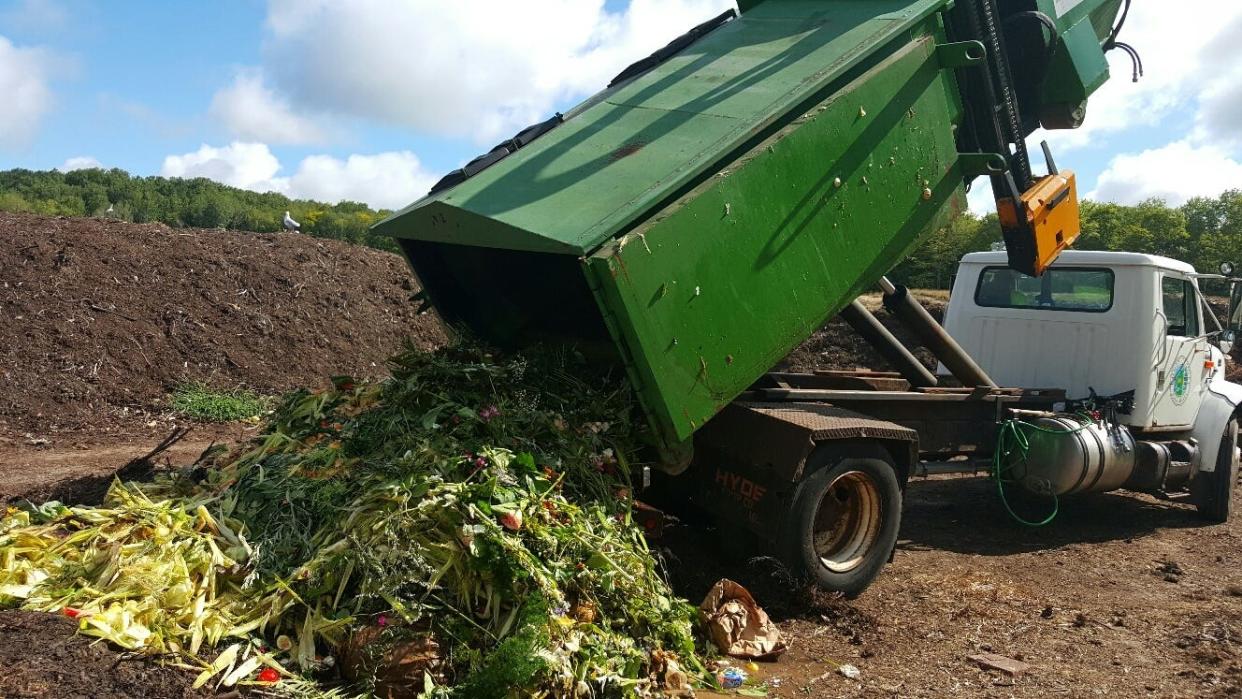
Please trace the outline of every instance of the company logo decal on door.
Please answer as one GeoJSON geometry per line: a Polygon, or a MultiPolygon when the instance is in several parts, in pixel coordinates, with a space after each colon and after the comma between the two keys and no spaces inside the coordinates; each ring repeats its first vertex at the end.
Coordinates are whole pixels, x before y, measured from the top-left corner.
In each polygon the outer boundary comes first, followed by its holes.
{"type": "Polygon", "coordinates": [[[1171,381],[1172,402],[1177,405],[1182,405],[1186,401],[1189,391],[1190,375],[1186,364],[1183,360],[1176,367],[1173,373],[1171,381]]]}

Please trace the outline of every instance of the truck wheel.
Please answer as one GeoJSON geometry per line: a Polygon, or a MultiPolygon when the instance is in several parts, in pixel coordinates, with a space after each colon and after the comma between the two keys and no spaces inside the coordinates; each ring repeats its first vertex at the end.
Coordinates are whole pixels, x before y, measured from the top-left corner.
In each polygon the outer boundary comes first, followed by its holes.
{"type": "Polygon", "coordinates": [[[812,580],[824,589],[852,596],[859,594],[875,579],[894,549],[900,524],[902,497],[895,466],[887,451],[877,445],[837,443],[821,445],[808,457],[803,478],[794,492],[782,536],[787,562],[796,575],[812,580]]]}
{"type": "Polygon", "coordinates": [[[1238,464],[1234,457],[1238,438],[1238,425],[1236,420],[1231,419],[1225,429],[1217,455],[1215,470],[1211,474],[1203,473],[1196,474],[1196,481],[1201,481],[1198,485],[1192,482],[1200,515],[1214,523],[1226,523],[1230,516],[1232,493],[1238,474],[1238,464]]]}

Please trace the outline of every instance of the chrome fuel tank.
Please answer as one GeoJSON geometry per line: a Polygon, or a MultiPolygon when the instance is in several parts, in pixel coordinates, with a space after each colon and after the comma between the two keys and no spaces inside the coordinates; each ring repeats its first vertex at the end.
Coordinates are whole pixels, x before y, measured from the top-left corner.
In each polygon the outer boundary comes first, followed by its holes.
{"type": "Polygon", "coordinates": [[[1109,491],[1122,487],[1134,470],[1136,461],[1136,445],[1133,436],[1124,426],[1082,421],[1072,417],[1042,417],[1029,422],[1037,428],[1025,427],[1021,429],[1029,440],[1024,473],[1018,465],[1014,473],[1024,488],[1035,493],[1063,495],[1076,493],[1109,491]]]}

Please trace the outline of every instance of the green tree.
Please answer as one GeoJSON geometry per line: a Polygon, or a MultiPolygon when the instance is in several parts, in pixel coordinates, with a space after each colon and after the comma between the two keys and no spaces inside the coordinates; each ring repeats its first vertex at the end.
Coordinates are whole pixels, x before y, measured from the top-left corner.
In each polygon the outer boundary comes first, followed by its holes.
{"type": "MultiPolygon", "coordinates": [[[[113,205],[115,217],[136,222],[163,222],[171,226],[222,227],[259,232],[281,231],[284,210],[303,223],[304,233],[394,251],[398,249],[393,239],[372,233],[371,226],[391,212],[374,210],[360,202],[344,201],[336,204],[292,199],[274,192],[260,193],[233,188],[202,178],[133,177],[121,169],[83,169],[67,173],[18,169],[0,171],[0,210],[76,216],[97,215],[113,205]]],[[[1082,234],[1075,245],[1076,249],[1123,250],[1160,254],[1187,261],[1202,271],[1214,271],[1222,260],[1242,265],[1242,190],[1234,189],[1215,197],[1196,197],[1177,208],[1155,198],[1133,206],[1087,201],[1081,203],[1082,234]]],[[[1002,238],[995,214],[981,218],[965,212],[943,230],[932,233],[892,271],[892,277],[912,286],[947,288],[962,255],[987,248],[1002,238]]]]}

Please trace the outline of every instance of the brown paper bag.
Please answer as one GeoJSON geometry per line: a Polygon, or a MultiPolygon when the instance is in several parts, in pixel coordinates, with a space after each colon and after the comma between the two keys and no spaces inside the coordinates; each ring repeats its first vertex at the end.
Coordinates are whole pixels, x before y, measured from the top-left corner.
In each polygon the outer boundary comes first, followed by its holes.
{"type": "Polygon", "coordinates": [[[758,660],[773,659],[787,650],[787,646],[777,628],[746,589],[734,581],[722,579],[711,588],[699,609],[713,641],[719,650],[733,657],[758,660]]]}

